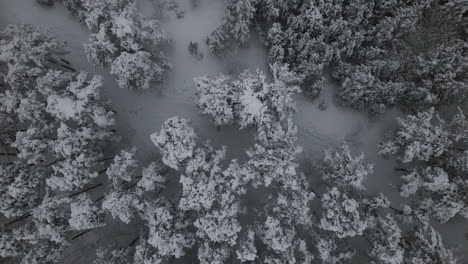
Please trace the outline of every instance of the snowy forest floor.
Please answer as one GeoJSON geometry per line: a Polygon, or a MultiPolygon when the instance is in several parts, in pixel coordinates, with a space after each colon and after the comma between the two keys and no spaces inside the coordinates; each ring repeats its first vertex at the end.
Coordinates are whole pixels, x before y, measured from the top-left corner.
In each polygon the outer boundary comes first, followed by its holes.
{"type": "MultiPolygon", "coordinates": [[[[224,58],[218,58],[210,55],[203,43],[203,39],[220,24],[223,13],[223,1],[215,0],[201,0],[199,7],[193,8],[190,0],[178,0],[185,15],[181,20],[170,14],[161,19],[163,27],[168,33],[172,41],[171,50],[167,53],[173,67],[162,87],[156,87],[151,91],[136,93],[126,89],[119,89],[113,77],[109,75],[109,69],[92,66],[86,59],[83,47],[89,36],[89,32],[59,4],[51,8],[45,8],[30,0],[0,0],[0,24],[2,28],[11,23],[29,23],[49,29],[56,38],[67,42],[67,47],[70,52],[67,57],[75,68],[103,76],[105,80],[102,92],[103,96],[117,112],[118,131],[122,138],[122,148],[136,146],[139,158],[144,162],[155,158],[156,150],[148,135],[160,129],[162,123],[170,117],[177,116],[190,119],[201,139],[211,139],[217,146],[224,145],[228,147],[228,157],[242,160],[245,156],[244,152],[253,142],[254,132],[227,127],[218,129],[206,118],[201,115],[194,102],[196,90],[192,78],[202,75],[235,74],[245,70],[266,69],[266,54],[260,42],[252,40],[246,48],[224,58]],[[187,50],[190,41],[199,42],[205,57],[201,60],[194,59],[187,50]]],[[[299,157],[301,165],[312,183],[319,183],[320,179],[309,168],[312,161],[321,156],[323,150],[336,145],[346,140],[354,150],[366,153],[366,160],[375,164],[375,173],[365,182],[368,192],[380,192],[388,196],[396,208],[402,203],[398,193],[391,185],[397,185],[399,181],[394,161],[381,158],[377,154],[377,147],[386,131],[394,126],[397,111],[391,111],[377,120],[371,120],[363,113],[337,106],[333,102],[334,86],[328,81],[320,99],[313,101],[303,96],[297,97],[296,123],[299,129],[299,143],[303,148],[303,152],[299,157]],[[319,110],[318,103],[323,99],[327,106],[326,110],[319,110]]],[[[133,229],[116,221],[111,228],[104,228],[98,232],[93,231],[80,238],[78,242],[68,249],[63,264],[90,263],[96,244],[114,242],[120,244],[128,243],[137,235],[133,229]]],[[[435,225],[441,231],[447,245],[460,246],[460,254],[468,254],[468,224],[457,217],[443,225],[435,225]]],[[[150,0],[138,0],[139,8],[146,16],[156,15],[156,11],[150,0]]]]}

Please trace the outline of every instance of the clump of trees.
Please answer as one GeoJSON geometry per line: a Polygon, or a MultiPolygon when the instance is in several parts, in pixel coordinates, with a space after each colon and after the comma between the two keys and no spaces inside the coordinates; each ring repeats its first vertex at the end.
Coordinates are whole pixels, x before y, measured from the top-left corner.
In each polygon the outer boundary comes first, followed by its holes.
{"type": "Polygon", "coordinates": [[[2,151],[0,159],[0,211],[2,218],[0,245],[0,256],[4,259],[20,260],[24,263],[54,263],[59,260],[64,248],[84,231],[104,226],[104,211],[95,204],[92,197],[85,193],[103,184],[90,185],[106,166],[105,147],[115,138],[113,113],[101,99],[99,93],[103,78],[75,71],[63,57],[66,46],[41,29],[27,25],[10,25],[0,33],[0,110],[1,122],[0,139],[2,151]]]}
{"type": "MultiPolygon", "coordinates": [[[[335,149],[327,150],[323,161],[319,166],[327,189],[321,198],[323,211],[320,221],[320,228],[332,233],[335,240],[339,241],[348,237],[362,237],[368,243],[367,257],[371,259],[371,263],[422,263],[426,262],[445,263],[457,263],[457,259],[454,255],[452,250],[445,246],[439,233],[431,226],[428,218],[416,213],[408,206],[403,206],[403,209],[398,209],[392,206],[387,198],[381,194],[366,194],[363,182],[367,176],[372,174],[372,164],[364,164],[363,154],[355,156],[350,151],[348,146],[344,145],[335,149]]],[[[337,259],[349,259],[353,256],[358,257],[358,248],[339,253],[337,259]]],[[[330,247],[335,250],[340,248],[336,246],[330,247]]]]}
{"type": "Polygon", "coordinates": [[[243,128],[249,126],[255,128],[257,132],[255,146],[246,151],[248,159],[240,168],[247,173],[248,185],[263,190],[268,196],[265,202],[247,209],[249,217],[256,227],[252,230],[248,224],[246,233],[241,232],[243,244],[235,251],[239,261],[260,261],[264,263],[282,263],[288,261],[292,263],[339,263],[361,258],[365,256],[375,263],[411,263],[435,260],[441,263],[455,263],[456,259],[451,250],[444,246],[439,234],[430,226],[427,218],[415,216],[407,205],[404,210],[393,207],[387,198],[381,194],[367,194],[364,183],[366,178],[373,173],[373,165],[365,163],[364,154],[354,155],[346,144],[326,151],[323,159],[317,167],[322,176],[326,189],[321,192],[309,184],[306,177],[298,169],[296,158],[301,149],[296,143],[297,130],[291,119],[294,109],[293,95],[299,91],[298,85],[300,78],[284,66],[274,65],[270,82],[258,71],[256,76],[261,76],[261,82],[246,72],[242,73],[237,81],[223,75],[212,78],[204,76],[195,79],[198,91],[198,105],[203,113],[212,119],[216,125],[233,125],[243,128]],[[246,95],[253,94],[261,117],[245,123],[242,110],[249,101],[238,99],[246,95]],[[348,238],[361,239],[369,245],[367,253],[363,255],[362,248],[350,246],[348,238]],[[321,206],[317,209],[311,203],[315,196],[319,198],[321,206]],[[263,246],[257,246],[256,239],[261,242],[263,246]],[[271,87],[279,88],[272,93],[271,87]],[[409,246],[414,242],[418,247],[409,246]],[[252,93],[251,90],[264,92],[252,93]],[[427,239],[434,236],[432,242],[427,239]]]}
{"type": "Polygon", "coordinates": [[[81,0],[64,0],[63,3],[69,11],[81,21],[91,32],[90,40],[84,46],[86,55],[89,61],[100,66],[110,66],[110,73],[115,76],[120,87],[138,90],[150,88],[153,83],[162,81],[166,71],[171,67],[161,49],[168,42],[168,38],[161,28],[157,20],[141,16],[136,9],[136,4],[134,0],[103,1],[81,0]]]}
{"type": "Polygon", "coordinates": [[[467,74],[466,27],[468,23],[466,5],[463,1],[439,1],[433,0],[380,2],[382,1],[351,1],[335,0],[319,1],[244,0],[240,1],[227,1],[223,23],[205,39],[209,50],[217,55],[234,46],[245,46],[253,30],[258,30],[260,35],[268,50],[270,63],[288,64],[304,81],[304,91],[316,96],[320,91],[325,70],[331,71],[334,80],[340,84],[336,99],[342,104],[366,111],[372,114],[381,113],[394,106],[412,110],[447,104],[459,101],[466,93],[467,74]]]}
{"type": "Polygon", "coordinates": [[[100,98],[99,89],[102,85],[102,78],[98,76],[90,77],[84,72],[75,73],[61,57],[64,53],[64,45],[41,30],[30,25],[11,25],[1,32],[2,40],[0,44],[2,69],[4,69],[1,91],[2,105],[1,111],[2,119],[2,136],[3,156],[8,162],[4,163],[5,169],[15,175],[14,171],[23,166],[31,166],[31,171],[35,170],[33,166],[46,166],[47,184],[51,188],[64,191],[75,190],[84,186],[97,176],[97,172],[103,165],[102,148],[115,136],[112,128],[114,124],[113,113],[100,98]],[[62,63],[66,64],[64,69],[62,63]]]}
{"type": "Polygon", "coordinates": [[[194,81],[196,83],[198,96],[197,103],[203,114],[211,118],[216,125],[234,125],[241,128],[252,127],[261,127],[262,125],[276,121],[283,121],[287,119],[289,114],[294,111],[294,105],[293,96],[300,92],[298,85],[301,79],[285,65],[274,64],[270,66],[272,74],[272,81],[269,82],[265,73],[259,70],[254,73],[247,71],[243,72],[235,81],[230,76],[222,75],[213,78],[205,76],[195,78],[194,81]]]}
{"type": "Polygon", "coordinates": [[[394,157],[402,163],[403,167],[398,169],[406,174],[402,176],[403,182],[400,191],[402,196],[407,197],[416,195],[420,196],[422,200],[412,206],[412,213],[421,217],[431,217],[443,223],[458,215],[468,218],[468,194],[467,190],[468,182],[465,176],[466,172],[466,159],[467,151],[465,150],[467,142],[468,121],[462,111],[458,109],[457,113],[450,119],[443,118],[432,108],[427,111],[409,115],[398,119],[398,127],[388,135],[388,140],[382,143],[380,152],[382,155],[394,157]]]}

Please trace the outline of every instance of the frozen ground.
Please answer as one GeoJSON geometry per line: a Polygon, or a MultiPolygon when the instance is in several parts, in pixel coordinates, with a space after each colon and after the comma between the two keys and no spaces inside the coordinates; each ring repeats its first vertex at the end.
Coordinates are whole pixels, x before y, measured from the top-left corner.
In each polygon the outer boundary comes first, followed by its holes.
{"type": "MultiPolygon", "coordinates": [[[[173,16],[168,16],[163,19],[163,26],[169,34],[173,42],[172,49],[167,53],[173,66],[164,85],[151,92],[135,93],[125,89],[120,90],[106,68],[97,68],[88,63],[84,54],[83,43],[87,41],[89,32],[59,4],[52,8],[41,7],[33,0],[0,0],[0,24],[1,28],[11,23],[28,23],[49,28],[58,39],[66,41],[71,52],[67,57],[75,68],[104,76],[105,80],[103,95],[117,112],[119,133],[123,136],[124,146],[137,146],[141,159],[151,158],[155,150],[148,136],[160,128],[161,124],[170,117],[177,116],[191,119],[201,139],[212,139],[218,145],[227,145],[229,157],[243,158],[245,149],[253,143],[253,133],[230,128],[216,129],[208,119],[202,117],[194,104],[194,95],[195,89],[192,78],[201,75],[216,75],[220,73],[236,73],[244,69],[266,69],[265,51],[258,42],[252,41],[248,48],[223,60],[210,56],[203,45],[204,58],[198,61],[189,54],[187,48],[190,41],[196,41],[202,44],[204,37],[220,23],[223,11],[223,0],[201,0],[199,8],[192,8],[189,0],[178,0],[185,13],[184,19],[177,19],[173,16]]],[[[398,177],[393,170],[393,161],[384,160],[376,155],[377,145],[385,131],[392,127],[397,112],[391,112],[377,121],[370,121],[366,115],[347,109],[335,106],[332,101],[334,86],[328,83],[322,95],[328,106],[325,111],[319,110],[318,105],[304,97],[297,97],[297,107],[296,122],[299,128],[299,144],[305,148],[300,158],[302,164],[306,164],[311,158],[319,156],[323,149],[347,140],[356,150],[365,152],[368,162],[375,162],[375,174],[366,181],[368,190],[381,192],[389,196],[397,208],[400,202],[398,194],[390,186],[398,183],[398,177]]],[[[137,235],[131,228],[115,223],[112,229],[101,230],[99,234],[88,234],[82,237],[77,245],[68,250],[66,258],[63,263],[89,263],[92,255],[88,249],[93,249],[95,245],[112,241],[126,243],[137,235]],[[109,241],[102,241],[97,238],[104,235],[108,237],[109,241]]],[[[461,251],[468,252],[467,240],[468,224],[457,218],[440,227],[447,243],[462,246],[461,251]]],[[[139,7],[145,15],[153,15],[155,10],[147,0],[139,0],[139,7]]],[[[315,175],[309,175],[313,182],[318,182],[315,175]]]]}

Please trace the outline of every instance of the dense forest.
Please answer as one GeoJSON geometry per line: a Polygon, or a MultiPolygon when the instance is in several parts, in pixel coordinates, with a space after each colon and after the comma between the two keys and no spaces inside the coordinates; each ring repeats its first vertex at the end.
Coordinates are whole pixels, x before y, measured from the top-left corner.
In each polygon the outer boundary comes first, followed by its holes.
{"type": "MultiPolygon", "coordinates": [[[[47,27],[10,19],[0,20],[0,263],[44,264],[61,263],[130,264],[183,263],[263,263],[267,264],[298,263],[447,264],[466,263],[468,251],[468,0],[225,0],[220,22],[213,19],[211,32],[182,44],[186,49],[177,51],[173,32],[165,29],[167,21],[182,21],[198,10],[210,9],[211,0],[27,0],[31,9],[60,13],[85,31],[88,39],[77,51],[47,27]],[[239,69],[199,74],[188,85],[194,94],[188,98],[206,124],[196,124],[188,117],[171,113],[167,120],[153,125],[154,131],[145,135],[154,151],[141,150],[133,144],[127,130],[126,98],[116,103],[109,99],[105,77],[116,83],[110,93],[128,90],[130,94],[156,102],[167,90],[177,66],[172,57],[183,53],[195,63],[211,60],[228,63],[251,47],[258,44],[265,53],[264,67],[239,69]],[[331,107],[357,112],[376,124],[392,111],[396,113],[391,126],[379,139],[376,156],[392,165],[390,174],[397,184],[380,187],[390,189],[395,195],[391,197],[368,186],[367,182],[382,173],[372,161],[374,154],[358,150],[352,140],[342,139],[330,145],[318,156],[302,155],[308,151],[300,142],[297,99],[302,96],[324,113],[331,107]],[[230,149],[204,133],[200,127],[209,125],[218,133],[245,133],[253,138],[238,158],[229,153],[230,149]],[[453,241],[446,229],[467,235],[464,241],[453,241]],[[334,87],[332,103],[323,99],[331,83],[334,87]],[[84,54],[90,68],[78,62],[72,54],[84,54]],[[75,255],[89,255],[85,260],[71,261],[72,249],[75,255]],[[91,235],[97,242],[91,248],[83,246],[91,235]],[[125,229],[129,235],[123,238],[115,235],[125,229]]],[[[0,0],[0,16],[8,13],[7,0],[0,0]]],[[[228,140],[234,145],[241,141],[235,137],[228,140]]]]}

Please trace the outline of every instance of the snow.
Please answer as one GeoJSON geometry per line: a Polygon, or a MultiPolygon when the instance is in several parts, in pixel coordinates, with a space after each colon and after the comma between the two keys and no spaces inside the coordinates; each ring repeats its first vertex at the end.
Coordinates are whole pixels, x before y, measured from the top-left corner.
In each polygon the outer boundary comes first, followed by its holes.
{"type": "MultiPolygon", "coordinates": [[[[168,17],[162,22],[162,26],[172,40],[172,48],[166,53],[173,67],[169,72],[163,87],[139,93],[126,89],[119,89],[116,81],[109,73],[109,68],[94,67],[87,61],[83,45],[87,42],[90,35],[86,28],[70,15],[60,3],[48,9],[31,0],[0,0],[0,28],[10,23],[28,23],[49,28],[51,33],[59,39],[67,42],[67,49],[72,52],[66,56],[75,68],[85,70],[90,73],[102,75],[105,79],[102,89],[103,99],[111,101],[110,105],[116,112],[117,132],[123,136],[123,147],[137,146],[137,156],[143,159],[151,159],[157,151],[149,136],[160,129],[163,122],[169,118],[176,116],[190,120],[200,138],[212,140],[215,146],[227,145],[227,159],[234,158],[245,159],[244,151],[253,145],[254,132],[227,127],[218,130],[208,118],[202,116],[195,103],[196,89],[192,79],[199,76],[238,73],[246,69],[254,71],[258,68],[267,72],[266,53],[259,41],[251,40],[248,44],[249,48],[238,52],[232,51],[227,58],[221,60],[211,55],[204,44],[204,38],[221,24],[223,12],[223,1],[215,0],[202,0],[199,8],[193,9],[189,1],[178,1],[186,12],[183,19],[168,17]],[[190,41],[200,42],[200,49],[205,55],[201,61],[193,58],[187,50],[190,41]]],[[[385,132],[395,124],[394,118],[399,113],[392,111],[382,117],[380,122],[370,121],[366,115],[333,104],[333,85],[326,80],[322,98],[327,105],[326,111],[321,111],[317,104],[302,96],[297,96],[295,122],[298,127],[298,144],[304,148],[300,158],[303,163],[322,155],[322,151],[326,148],[339,145],[343,141],[348,141],[352,149],[365,153],[367,162],[375,163],[374,172],[364,183],[367,190],[383,192],[397,208],[401,200],[397,190],[390,188],[390,184],[397,184],[399,181],[393,169],[395,164],[393,160],[385,160],[377,155],[377,145],[385,132]]],[[[104,236],[111,237],[114,242],[125,243],[138,236],[133,229],[115,222],[110,230],[96,231],[96,235],[84,235],[77,244],[66,252],[66,258],[63,263],[90,263],[91,254],[82,254],[88,250],[93,251],[98,238],[104,236]]],[[[467,230],[467,224],[456,219],[452,224],[437,226],[449,244],[458,243],[464,246],[460,251],[468,252],[468,244],[462,230],[467,230]]],[[[156,13],[148,0],[139,0],[137,6],[146,17],[156,13]]],[[[313,180],[318,182],[318,175],[309,175],[313,180]]]]}
{"type": "MultiPolygon", "coordinates": [[[[243,105],[243,114],[250,118],[249,119],[257,120],[261,120],[262,110],[263,105],[262,103],[257,97],[253,91],[252,87],[248,87],[244,92],[240,99],[243,105]]],[[[246,123],[255,123],[255,121],[253,121],[247,120],[246,123]]]]}

